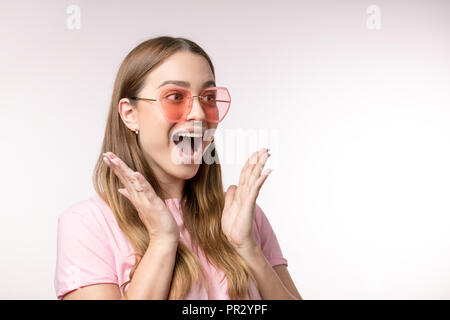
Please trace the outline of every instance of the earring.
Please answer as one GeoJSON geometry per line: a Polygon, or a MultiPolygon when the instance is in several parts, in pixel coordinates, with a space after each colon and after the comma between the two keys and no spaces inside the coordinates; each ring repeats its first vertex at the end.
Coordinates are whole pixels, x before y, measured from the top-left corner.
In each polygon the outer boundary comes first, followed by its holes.
{"type": "Polygon", "coordinates": [[[135,133],[137,136],[139,132],[138,129],[135,129],[135,133]]]}

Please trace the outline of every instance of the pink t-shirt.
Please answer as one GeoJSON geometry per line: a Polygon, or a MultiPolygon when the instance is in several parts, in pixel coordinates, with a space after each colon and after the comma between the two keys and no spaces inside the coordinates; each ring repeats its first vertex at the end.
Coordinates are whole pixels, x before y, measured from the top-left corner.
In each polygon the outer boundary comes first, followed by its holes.
{"type": "MultiPolygon", "coordinates": [[[[129,280],[129,273],[134,264],[133,247],[119,227],[112,211],[99,195],[95,193],[94,195],[69,207],[59,215],[58,222],[57,253],[56,269],[54,282],[57,298],[61,299],[65,294],[84,286],[103,283],[113,283],[119,286],[129,280]]],[[[267,218],[261,209],[256,203],[255,208],[255,218],[253,228],[255,237],[269,263],[273,266],[281,264],[287,265],[287,261],[283,256],[275,234],[267,218]]],[[[218,300],[229,300],[226,277],[221,283],[224,272],[208,263],[200,249],[200,255],[199,259],[207,274],[210,288],[211,299],[218,300]]],[[[181,239],[187,246],[191,248],[190,235],[184,227],[181,215],[179,199],[165,199],[166,204],[180,228],[181,239]]],[[[208,299],[205,287],[193,286],[183,299],[187,300],[200,299],[208,299]]],[[[254,283],[250,277],[250,286],[252,299],[262,299],[254,283]]]]}

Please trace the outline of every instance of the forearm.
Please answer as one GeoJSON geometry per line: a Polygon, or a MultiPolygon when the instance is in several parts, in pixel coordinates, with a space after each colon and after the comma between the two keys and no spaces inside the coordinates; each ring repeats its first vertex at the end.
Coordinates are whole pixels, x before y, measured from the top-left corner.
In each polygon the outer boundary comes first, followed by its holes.
{"type": "Polygon", "coordinates": [[[173,274],[178,243],[170,242],[164,242],[150,241],[149,247],[147,249],[134,273],[133,277],[126,292],[126,298],[130,300],[144,299],[155,300],[166,300],[168,296],[173,274]]]}
{"type": "Polygon", "coordinates": [[[250,267],[257,281],[257,285],[261,296],[263,300],[298,300],[298,298],[289,292],[289,291],[284,285],[273,268],[264,255],[260,247],[256,245],[239,253],[246,261],[250,267]]]}

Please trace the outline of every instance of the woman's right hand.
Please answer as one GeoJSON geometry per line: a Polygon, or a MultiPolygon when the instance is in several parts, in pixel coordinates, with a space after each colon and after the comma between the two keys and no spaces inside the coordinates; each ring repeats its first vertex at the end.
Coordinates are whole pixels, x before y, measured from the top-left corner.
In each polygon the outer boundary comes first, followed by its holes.
{"type": "Polygon", "coordinates": [[[126,188],[117,190],[128,199],[135,207],[141,220],[149,232],[150,241],[172,241],[178,243],[180,236],[180,230],[174,218],[164,202],[155,192],[153,188],[143,175],[130,169],[125,162],[111,152],[103,153],[105,163],[110,167],[125,187],[126,188]]]}

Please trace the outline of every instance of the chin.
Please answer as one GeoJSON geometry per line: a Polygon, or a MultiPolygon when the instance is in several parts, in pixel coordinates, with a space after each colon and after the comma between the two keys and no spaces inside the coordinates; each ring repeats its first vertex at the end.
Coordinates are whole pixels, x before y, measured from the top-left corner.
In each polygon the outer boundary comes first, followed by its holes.
{"type": "Polygon", "coordinates": [[[197,173],[199,169],[200,165],[201,164],[179,164],[181,165],[176,165],[176,166],[171,174],[173,176],[179,179],[188,180],[194,177],[197,173]]]}
{"type": "Polygon", "coordinates": [[[200,167],[201,163],[204,163],[204,158],[203,160],[204,153],[211,142],[203,141],[202,145],[196,150],[192,149],[191,154],[187,154],[183,156],[183,154],[175,143],[172,143],[170,151],[170,156],[171,168],[169,173],[174,177],[181,179],[188,180],[194,177],[197,173],[200,167]]]}

